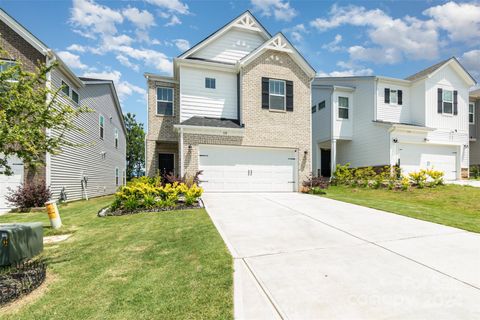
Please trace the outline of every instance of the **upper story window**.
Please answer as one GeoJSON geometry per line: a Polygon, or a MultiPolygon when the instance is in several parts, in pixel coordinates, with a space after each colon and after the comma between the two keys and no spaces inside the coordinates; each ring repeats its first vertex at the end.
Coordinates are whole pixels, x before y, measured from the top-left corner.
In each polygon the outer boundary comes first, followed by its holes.
{"type": "Polygon", "coordinates": [[[105,119],[103,115],[100,115],[99,118],[99,131],[100,139],[104,140],[104,129],[105,119]]]}
{"type": "Polygon", "coordinates": [[[281,80],[269,79],[269,108],[273,110],[278,110],[285,111],[286,109],[285,83],[285,81],[281,80]]]}
{"type": "Polygon", "coordinates": [[[403,91],[401,90],[386,88],[384,90],[384,102],[387,104],[402,105],[403,103],[403,91]]]}
{"type": "Polygon", "coordinates": [[[349,98],[347,97],[340,97],[342,96],[338,97],[338,117],[341,119],[349,119],[349,98]]]}
{"type": "Polygon", "coordinates": [[[325,108],[326,104],[325,100],[323,101],[321,101],[318,105],[318,109],[319,111],[325,108]]]}
{"type": "Polygon", "coordinates": [[[115,127],[114,132],[114,144],[115,148],[117,148],[118,150],[119,134],[117,127],[116,129],[115,127]]]}
{"type": "Polygon", "coordinates": [[[316,105],[313,105],[311,109],[312,113],[315,113],[316,111],[316,105]]]}
{"type": "Polygon", "coordinates": [[[442,112],[445,114],[453,114],[453,91],[449,90],[443,90],[442,100],[443,106],[442,112]]]}
{"type": "Polygon", "coordinates": [[[64,94],[69,97],[70,97],[70,86],[66,83],[63,81],[62,82],[62,89],[61,89],[64,94]]]}
{"type": "Polygon", "coordinates": [[[475,104],[473,103],[469,103],[469,123],[471,124],[475,124],[475,104]]]}
{"type": "Polygon", "coordinates": [[[117,166],[115,169],[115,182],[116,186],[119,186],[119,169],[117,166]]]}
{"type": "Polygon", "coordinates": [[[78,104],[79,102],[79,96],[77,92],[72,89],[71,92],[71,97],[74,102],[78,104]]]}
{"type": "Polygon", "coordinates": [[[173,110],[173,105],[174,99],[173,101],[174,90],[173,88],[165,87],[157,87],[157,114],[160,115],[172,116],[174,111],[173,110]]]}
{"type": "Polygon", "coordinates": [[[216,88],[216,79],[214,78],[207,78],[209,77],[205,78],[205,88],[214,89],[216,88]]]}
{"type": "Polygon", "coordinates": [[[0,72],[3,72],[16,65],[16,61],[12,60],[10,60],[0,59],[0,72]]]}

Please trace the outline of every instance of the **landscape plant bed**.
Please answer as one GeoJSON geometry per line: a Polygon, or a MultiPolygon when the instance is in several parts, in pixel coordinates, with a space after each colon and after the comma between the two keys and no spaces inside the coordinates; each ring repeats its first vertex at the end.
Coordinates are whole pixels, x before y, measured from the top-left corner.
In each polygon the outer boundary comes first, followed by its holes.
{"type": "Polygon", "coordinates": [[[14,301],[31,292],[40,286],[45,281],[47,265],[42,261],[32,261],[13,266],[3,267],[0,271],[0,307],[14,301]]]}
{"type": "Polygon", "coordinates": [[[110,207],[103,208],[97,213],[98,217],[115,216],[120,216],[129,215],[147,212],[160,212],[180,210],[196,209],[200,209],[204,207],[202,202],[200,200],[198,203],[191,205],[182,204],[171,207],[157,207],[146,209],[147,208],[132,210],[118,210],[112,211],[110,207]]]}

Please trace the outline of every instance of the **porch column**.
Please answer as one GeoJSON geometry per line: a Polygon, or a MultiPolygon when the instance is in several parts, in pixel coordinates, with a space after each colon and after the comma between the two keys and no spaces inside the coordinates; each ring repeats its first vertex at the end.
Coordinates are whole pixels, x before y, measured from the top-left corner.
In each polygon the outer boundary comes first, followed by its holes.
{"type": "Polygon", "coordinates": [[[331,142],[331,175],[332,177],[336,169],[336,145],[337,141],[336,139],[332,139],[331,142]]]}
{"type": "Polygon", "coordinates": [[[180,128],[180,136],[179,151],[180,167],[179,173],[180,177],[183,177],[184,175],[184,143],[183,128],[180,128]]]}

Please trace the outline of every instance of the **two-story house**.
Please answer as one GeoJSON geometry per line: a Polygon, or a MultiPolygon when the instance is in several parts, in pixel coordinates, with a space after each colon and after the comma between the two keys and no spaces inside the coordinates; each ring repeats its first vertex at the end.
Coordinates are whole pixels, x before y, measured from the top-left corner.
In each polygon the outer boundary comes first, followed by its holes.
{"type": "Polygon", "coordinates": [[[404,79],[374,76],[315,78],[312,87],[313,167],[316,174],[324,176],[330,176],[336,165],[350,163],[352,167],[383,166],[399,165],[404,174],[424,168],[432,168],[443,171],[446,179],[450,180],[468,177],[469,161],[469,113],[468,104],[469,88],[476,82],[455,58],[450,58],[404,79]]]}
{"type": "Polygon", "coordinates": [[[191,48],[174,60],[173,78],[146,73],[148,88],[148,132],[146,140],[146,173],[151,176],[161,172],[173,172],[181,176],[191,176],[202,170],[201,185],[206,191],[296,191],[311,172],[311,117],[310,110],[311,84],[316,72],[281,33],[272,36],[248,10],[191,48]]]}
{"type": "MultiPolygon", "coordinates": [[[[8,159],[15,174],[9,176],[5,175],[4,169],[0,167],[0,210],[6,210],[9,206],[5,199],[9,189],[16,189],[21,183],[44,182],[52,190],[54,200],[59,199],[61,194],[66,195],[68,201],[114,193],[119,185],[123,185],[126,167],[126,131],[120,103],[112,81],[77,77],[52,50],[4,11],[0,9],[0,46],[4,51],[0,57],[3,62],[0,68],[8,68],[11,64],[21,63],[24,69],[33,72],[39,63],[49,64],[58,63],[58,67],[49,72],[46,85],[53,90],[61,89],[57,100],[74,108],[87,105],[93,112],[80,115],[73,123],[83,131],[73,130],[65,132],[65,139],[76,146],[63,146],[60,154],[44,154],[45,165],[36,171],[28,170],[20,159],[8,159]]],[[[53,136],[61,133],[49,132],[53,136]]]]}
{"type": "Polygon", "coordinates": [[[477,89],[470,92],[469,107],[468,111],[469,115],[470,141],[470,165],[480,167],[480,89],[477,89]]]}

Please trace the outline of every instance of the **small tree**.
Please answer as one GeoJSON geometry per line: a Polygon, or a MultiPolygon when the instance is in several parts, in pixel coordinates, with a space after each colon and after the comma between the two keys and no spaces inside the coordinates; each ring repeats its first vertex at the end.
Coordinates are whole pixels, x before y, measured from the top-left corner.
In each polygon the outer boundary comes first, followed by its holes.
{"type": "Polygon", "coordinates": [[[124,117],[127,133],[127,151],[127,177],[130,181],[130,179],[136,176],[140,176],[145,164],[145,132],[142,123],[138,123],[135,118],[135,114],[127,113],[124,117]]]}
{"type": "MultiPolygon", "coordinates": [[[[61,88],[51,89],[47,84],[47,75],[55,68],[56,64],[49,66],[40,63],[34,72],[25,71],[21,63],[17,62],[0,72],[0,166],[5,167],[6,175],[13,174],[7,160],[9,156],[16,156],[21,159],[28,168],[33,170],[40,165],[44,165],[46,153],[56,154],[60,152],[63,145],[75,145],[65,139],[65,131],[70,130],[81,130],[74,125],[73,121],[80,113],[87,112],[88,108],[81,107],[74,108],[57,100],[61,88]]],[[[4,50],[0,50],[0,54],[5,54],[4,50]]]]}

